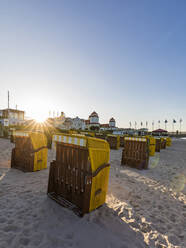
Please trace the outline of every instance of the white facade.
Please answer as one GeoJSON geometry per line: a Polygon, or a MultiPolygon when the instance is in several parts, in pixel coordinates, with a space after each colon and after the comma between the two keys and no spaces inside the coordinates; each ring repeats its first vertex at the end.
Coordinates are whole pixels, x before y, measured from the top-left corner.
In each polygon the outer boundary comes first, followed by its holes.
{"type": "Polygon", "coordinates": [[[127,134],[132,135],[136,133],[136,130],[132,129],[129,129],[119,128],[115,130],[114,129],[113,134],[118,135],[122,135],[127,134]]]}
{"type": "Polygon", "coordinates": [[[90,124],[99,124],[99,117],[97,116],[90,116],[90,124]]]}
{"type": "Polygon", "coordinates": [[[89,124],[87,126],[88,129],[92,129],[90,128],[93,127],[99,128],[100,127],[99,120],[99,116],[98,115],[95,111],[93,112],[92,113],[89,117],[89,124]]]}
{"type": "Polygon", "coordinates": [[[57,117],[53,119],[54,125],[56,128],[59,128],[63,129],[64,128],[65,116],[61,115],[60,117],[57,117]]]}
{"type": "Polygon", "coordinates": [[[24,119],[24,113],[20,113],[12,112],[10,109],[8,116],[9,120],[16,121],[23,121],[24,119]]]}
{"type": "Polygon", "coordinates": [[[148,129],[146,128],[142,128],[137,130],[138,135],[147,135],[148,133],[148,129]]]}
{"type": "Polygon", "coordinates": [[[111,128],[105,127],[100,127],[100,130],[103,131],[109,130],[111,128]]]}
{"type": "Polygon", "coordinates": [[[122,130],[114,130],[113,133],[115,135],[122,135],[126,134],[126,131],[122,130]]]}
{"type": "Polygon", "coordinates": [[[3,127],[4,126],[8,127],[9,125],[9,120],[7,119],[0,119],[0,123],[3,127]]]}
{"type": "Polygon", "coordinates": [[[104,131],[109,130],[115,130],[119,129],[116,127],[116,123],[114,118],[111,118],[109,121],[109,123],[103,124],[100,125],[100,130],[104,131]]]}
{"type": "Polygon", "coordinates": [[[24,123],[24,120],[20,120],[16,118],[11,118],[7,119],[9,120],[9,125],[20,125],[24,123]]]}
{"type": "Polygon", "coordinates": [[[84,130],[85,128],[85,122],[84,120],[79,118],[80,117],[73,118],[67,117],[66,119],[63,115],[63,117],[55,118],[54,121],[54,126],[61,129],[65,129],[69,130],[72,129],[81,130],[79,129],[84,130]]]}
{"type": "Polygon", "coordinates": [[[111,118],[109,122],[109,127],[114,128],[115,128],[116,124],[115,119],[113,118],[111,118]]]}
{"type": "Polygon", "coordinates": [[[78,129],[76,130],[82,129],[80,130],[85,130],[86,125],[85,124],[85,120],[81,119],[78,117],[74,118],[72,120],[72,129],[78,129]]]}

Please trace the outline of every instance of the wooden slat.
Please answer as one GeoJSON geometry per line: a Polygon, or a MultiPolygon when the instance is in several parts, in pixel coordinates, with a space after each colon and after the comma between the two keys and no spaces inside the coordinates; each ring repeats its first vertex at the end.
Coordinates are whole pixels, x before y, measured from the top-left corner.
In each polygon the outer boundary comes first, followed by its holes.
{"type": "Polygon", "coordinates": [[[88,184],[88,189],[86,186],[86,179],[87,174],[91,175],[91,168],[89,163],[88,165],[88,152],[87,148],[74,145],[71,144],[57,143],[56,156],[56,167],[54,175],[54,195],[59,195],[65,199],[78,207],[83,211],[88,211],[90,202],[90,195],[91,185],[88,184]],[[86,189],[86,195],[84,194],[86,189]]]}
{"type": "Polygon", "coordinates": [[[126,165],[140,169],[146,169],[148,166],[148,161],[149,157],[148,146],[147,142],[141,141],[143,140],[130,139],[126,139],[125,142],[125,146],[122,153],[122,158],[121,163],[122,165],[126,165]]]}

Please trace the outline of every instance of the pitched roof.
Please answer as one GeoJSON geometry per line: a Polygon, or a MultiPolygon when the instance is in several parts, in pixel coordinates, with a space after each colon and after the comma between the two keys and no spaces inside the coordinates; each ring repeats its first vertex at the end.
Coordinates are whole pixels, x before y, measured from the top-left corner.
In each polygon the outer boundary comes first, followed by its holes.
{"type": "Polygon", "coordinates": [[[100,127],[109,127],[109,124],[100,124],[100,127]]]}
{"type": "Polygon", "coordinates": [[[115,122],[115,119],[112,117],[110,120],[110,122],[115,122]]]}
{"type": "Polygon", "coordinates": [[[91,117],[98,117],[98,115],[95,111],[93,112],[92,112],[90,116],[89,115],[89,119],[91,117]]]}
{"type": "Polygon", "coordinates": [[[7,108],[5,109],[1,109],[0,111],[8,111],[8,110],[12,112],[16,112],[16,113],[20,112],[24,113],[24,111],[16,109],[13,109],[7,108]]]}

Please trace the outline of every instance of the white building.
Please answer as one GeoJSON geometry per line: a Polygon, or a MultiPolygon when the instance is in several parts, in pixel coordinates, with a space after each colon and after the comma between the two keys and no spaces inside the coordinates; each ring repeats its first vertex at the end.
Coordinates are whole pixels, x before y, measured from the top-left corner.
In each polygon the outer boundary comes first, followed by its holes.
{"type": "Polygon", "coordinates": [[[142,128],[137,130],[137,134],[140,136],[143,135],[141,136],[148,135],[148,129],[146,128],[142,128]]]}
{"type": "Polygon", "coordinates": [[[98,115],[95,111],[93,112],[92,113],[89,117],[91,127],[92,126],[99,126],[99,116],[98,115]]]}
{"type": "Polygon", "coordinates": [[[109,127],[111,128],[115,128],[116,126],[116,122],[114,118],[112,117],[109,121],[109,127]]]}
{"type": "Polygon", "coordinates": [[[75,118],[65,117],[64,113],[62,112],[60,117],[50,118],[49,119],[49,120],[53,126],[54,125],[56,128],[69,130],[71,129],[82,130],[86,129],[85,128],[85,120],[81,119],[78,117],[75,118]]]}
{"type": "Polygon", "coordinates": [[[85,120],[83,119],[81,119],[78,117],[74,118],[72,120],[72,129],[81,130],[85,130],[86,125],[85,124],[85,120]]]}
{"type": "Polygon", "coordinates": [[[109,123],[105,124],[100,124],[100,130],[104,131],[111,130],[117,130],[118,128],[116,126],[116,122],[114,118],[112,117],[109,121],[109,123]]]}
{"type": "Polygon", "coordinates": [[[22,111],[15,109],[2,109],[4,110],[0,110],[0,123],[4,126],[15,125],[19,125],[24,124],[24,113],[25,115],[24,111],[22,111]]]}
{"type": "Polygon", "coordinates": [[[99,121],[99,117],[97,113],[95,112],[96,111],[92,112],[88,119],[88,120],[85,121],[86,127],[86,128],[90,130],[91,129],[99,129],[100,127],[99,121]]]}
{"type": "Polygon", "coordinates": [[[7,119],[0,119],[0,124],[3,126],[8,127],[9,125],[9,120],[7,119]]]}
{"type": "Polygon", "coordinates": [[[66,119],[65,116],[64,112],[61,112],[61,115],[59,117],[51,118],[52,120],[53,118],[53,123],[56,128],[58,128],[63,129],[64,123],[66,119]]]}
{"type": "Polygon", "coordinates": [[[100,129],[101,131],[105,131],[110,130],[110,128],[109,124],[100,124],[100,129]]]}
{"type": "Polygon", "coordinates": [[[136,134],[136,130],[135,129],[127,128],[119,128],[115,130],[114,129],[113,134],[118,135],[122,135],[127,134],[132,135],[136,134]]]}

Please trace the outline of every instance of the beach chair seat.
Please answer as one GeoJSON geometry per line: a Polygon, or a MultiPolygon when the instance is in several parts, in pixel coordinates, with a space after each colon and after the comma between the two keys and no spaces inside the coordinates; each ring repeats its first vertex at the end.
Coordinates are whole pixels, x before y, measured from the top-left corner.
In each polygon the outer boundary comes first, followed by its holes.
{"type": "Polygon", "coordinates": [[[102,133],[95,133],[95,137],[101,139],[105,140],[106,139],[106,135],[102,133]]]}
{"type": "Polygon", "coordinates": [[[107,138],[106,139],[110,146],[110,149],[117,149],[115,150],[119,149],[120,145],[120,136],[118,135],[107,135],[107,138]]]}
{"type": "Polygon", "coordinates": [[[166,140],[166,144],[169,148],[172,144],[172,139],[169,137],[167,137],[166,140]]]}
{"type": "Polygon", "coordinates": [[[109,172],[110,165],[109,164],[109,155],[110,151],[108,143],[105,141],[100,139],[89,137],[74,135],[69,135],[57,134],[52,138],[56,145],[56,159],[51,163],[50,168],[48,184],[48,196],[63,206],[72,209],[77,214],[81,216],[99,207],[105,203],[106,195],[108,186],[109,172]]]}
{"type": "Polygon", "coordinates": [[[161,140],[161,149],[166,149],[166,143],[167,141],[165,140],[167,139],[162,137],[161,140]]]}
{"type": "Polygon", "coordinates": [[[161,139],[159,138],[155,138],[156,144],[155,148],[155,152],[160,152],[161,150],[161,139]]]}
{"type": "Polygon", "coordinates": [[[149,156],[154,156],[155,155],[156,145],[156,141],[154,137],[149,135],[150,136],[145,136],[149,141],[149,156]]]}
{"type": "Polygon", "coordinates": [[[120,147],[124,147],[124,136],[120,136],[120,147]]]}
{"type": "Polygon", "coordinates": [[[20,131],[14,131],[13,135],[15,144],[15,148],[12,149],[11,163],[11,167],[19,169],[25,172],[32,172],[40,170],[47,168],[47,156],[48,152],[47,145],[47,141],[46,136],[42,133],[38,132],[20,131]]]}
{"type": "Polygon", "coordinates": [[[139,138],[129,137],[125,137],[125,143],[122,155],[121,165],[125,165],[131,167],[139,169],[146,169],[148,168],[149,156],[149,142],[147,138],[139,138]]]}

